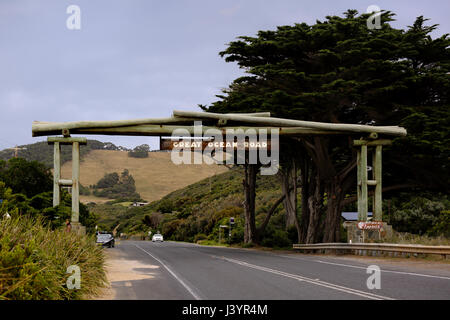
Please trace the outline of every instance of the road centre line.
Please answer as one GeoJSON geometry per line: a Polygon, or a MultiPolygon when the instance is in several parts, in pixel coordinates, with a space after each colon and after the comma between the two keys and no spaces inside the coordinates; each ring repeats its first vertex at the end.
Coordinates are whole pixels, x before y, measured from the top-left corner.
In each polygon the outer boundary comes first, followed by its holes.
{"type": "MultiPolygon", "coordinates": [[[[367,270],[367,268],[368,267],[345,264],[330,262],[319,260],[308,259],[304,259],[299,257],[292,257],[288,255],[280,255],[280,257],[284,257],[303,261],[315,262],[325,264],[333,265],[352,268],[367,270]]],[[[450,277],[431,275],[426,274],[416,273],[402,271],[398,271],[382,269],[381,268],[380,272],[392,273],[408,275],[415,276],[425,277],[442,279],[446,280],[450,280],[450,277]]]]}
{"type": "MultiPolygon", "coordinates": [[[[450,280],[450,277],[440,276],[431,275],[416,273],[406,272],[400,271],[386,270],[380,269],[381,272],[385,272],[401,274],[416,276],[424,277],[437,278],[441,279],[450,280]]],[[[318,260],[313,260],[316,262],[326,264],[341,266],[353,268],[363,269],[367,270],[367,267],[364,267],[351,265],[336,263],[329,262],[318,260]]]]}
{"type": "Polygon", "coordinates": [[[244,266],[258,270],[268,272],[282,276],[306,282],[311,284],[320,286],[339,291],[363,297],[374,300],[395,300],[395,299],[385,296],[378,295],[338,285],[315,279],[309,278],[302,276],[288,273],[281,271],[260,266],[251,264],[244,261],[223,257],[212,256],[216,258],[225,260],[229,262],[244,266]]]}

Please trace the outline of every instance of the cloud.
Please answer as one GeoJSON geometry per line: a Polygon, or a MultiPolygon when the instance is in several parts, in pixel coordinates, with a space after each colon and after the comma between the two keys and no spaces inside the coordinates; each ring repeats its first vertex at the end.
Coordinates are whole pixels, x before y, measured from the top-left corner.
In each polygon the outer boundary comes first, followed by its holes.
{"type": "MultiPolygon", "coordinates": [[[[66,28],[67,10],[70,1],[45,0],[39,1],[30,0],[12,1],[0,1],[0,87],[0,149],[39,140],[31,137],[31,124],[33,120],[50,121],[105,120],[169,116],[174,109],[197,110],[197,104],[208,104],[216,100],[215,96],[234,79],[244,74],[235,63],[225,63],[218,53],[226,48],[226,44],[242,35],[255,35],[258,30],[268,30],[298,22],[314,23],[316,19],[323,20],[326,15],[340,14],[351,7],[364,13],[368,5],[355,0],[334,2],[321,1],[309,2],[294,0],[267,1],[255,0],[230,0],[226,6],[221,2],[207,0],[147,1],[139,0],[131,2],[102,0],[76,0],[82,11],[81,31],[71,31],[66,28]]],[[[412,24],[416,16],[421,14],[432,19],[429,23],[440,23],[441,34],[450,27],[447,17],[450,1],[435,1],[432,6],[419,1],[393,1],[380,0],[373,3],[397,13],[395,26],[402,27],[412,24]]],[[[107,137],[103,140],[130,145],[148,142],[149,138],[107,137]]]]}

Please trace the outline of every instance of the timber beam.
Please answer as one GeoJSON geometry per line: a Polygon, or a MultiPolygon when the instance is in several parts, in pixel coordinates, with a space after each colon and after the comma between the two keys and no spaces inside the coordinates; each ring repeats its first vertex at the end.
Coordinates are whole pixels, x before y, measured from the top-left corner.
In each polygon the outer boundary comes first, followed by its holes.
{"type": "Polygon", "coordinates": [[[300,120],[278,118],[266,117],[254,117],[243,115],[236,115],[201,112],[177,111],[173,111],[173,117],[186,118],[208,119],[236,121],[246,123],[250,123],[253,125],[269,126],[284,127],[300,127],[332,131],[338,131],[362,133],[369,133],[385,134],[395,136],[405,136],[407,132],[405,128],[396,126],[376,126],[356,124],[334,123],[317,122],[300,120]]]}
{"type": "Polygon", "coordinates": [[[81,137],[68,137],[70,138],[62,137],[48,137],[47,140],[48,144],[53,144],[56,142],[57,142],[62,145],[70,145],[74,143],[75,142],[79,143],[81,145],[87,144],[87,138],[81,137]]]}
{"type": "MultiPolygon", "coordinates": [[[[190,135],[194,135],[194,126],[190,125],[137,125],[135,126],[116,127],[106,128],[83,128],[71,129],[71,134],[80,134],[87,135],[91,134],[96,135],[107,135],[130,136],[171,136],[174,130],[183,130],[190,135]]],[[[316,129],[300,127],[248,126],[225,126],[221,127],[217,126],[210,126],[202,125],[202,134],[206,134],[208,130],[214,129],[222,131],[225,135],[226,130],[256,130],[257,135],[262,130],[269,135],[272,129],[279,130],[278,134],[281,136],[311,136],[318,135],[322,136],[333,135],[361,135],[361,133],[327,130],[316,129]]],[[[48,131],[43,131],[39,130],[34,132],[32,136],[44,136],[61,133],[60,128],[48,131]]],[[[66,138],[57,138],[61,140],[66,138]]],[[[69,138],[73,140],[78,138],[69,138]]]]}

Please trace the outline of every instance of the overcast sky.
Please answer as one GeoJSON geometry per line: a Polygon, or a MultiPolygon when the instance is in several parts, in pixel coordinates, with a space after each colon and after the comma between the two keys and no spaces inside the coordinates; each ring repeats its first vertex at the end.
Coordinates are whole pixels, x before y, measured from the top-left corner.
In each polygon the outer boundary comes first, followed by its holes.
{"type": "MultiPolygon", "coordinates": [[[[45,140],[31,137],[32,120],[49,121],[107,120],[170,116],[173,109],[198,110],[197,104],[208,104],[215,101],[215,95],[243,72],[233,63],[225,63],[218,53],[226,48],[226,44],[241,35],[255,35],[258,30],[274,29],[280,25],[291,25],[297,22],[315,23],[316,19],[322,20],[327,15],[338,15],[350,8],[363,12],[371,5],[378,5],[381,9],[390,10],[397,14],[395,27],[405,27],[412,24],[416,16],[422,15],[431,19],[431,23],[441,25],[435,36],[450,32],[450,1],[386,1],[374,0],[368,1],[282,0],[274,1],[252,0],[161,0],[157,1],[145,0],[0,0],[0,149],[45,140]],[[69,30],[65,24],[69,16],[65,11],[69,5],[77,5],[81,10],[81,30],[69,30]]],[[[148,142],[155,149],[157,138],[131,137],[90,136],[96,139],[130,147],[148,142]]]]}

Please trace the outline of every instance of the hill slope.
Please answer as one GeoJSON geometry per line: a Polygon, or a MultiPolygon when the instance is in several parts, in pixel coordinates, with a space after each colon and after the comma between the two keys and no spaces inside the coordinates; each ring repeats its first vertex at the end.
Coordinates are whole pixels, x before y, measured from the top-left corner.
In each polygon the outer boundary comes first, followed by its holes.
{"type": "MultiPolygon", "coordinates": [[[[222,173],[228,170],[222,166],[214,165],[176,165],[172,163],[169,152],[149,152],[148,158],[133,158],[128,156],[127,152],[106,150],[92,150],[82,158],[80,170],[80,181],[83,186],[88,186],[96,184],[106,173],[118,172],[120,174],[124,169],[128,169],[135,180],[137,192],[147,201],[154,201],[159,199],[173,191],[183,188],[198,181],[213,175],[222,173]]],[[[62,178],[71,178],[71,171],[72,161],[67,161],[62,167],[62,178]]],[[[88,196],[81,196],[82,202],[104,202],[105,199],[88,196]]]]}
{"type": "MultiPolygon", "coordinates": [[[[146,233],[150,228],[155,232],[159,229],[168,240],[197,241],[200,237],[218,240],[219,225],[227,224],[229,217],[235,217],[235,223],[232,234],[232,241],[236,243],[243,241],[243,227],[244,223],[243,208],[243,168],[234,168],[209,179],[204,179],[193,184],[170,193],[161,199],[143,207],[126,208],[119,205],[103,204],[89,207],[92,211],[99,215],[101,228],[111,230],[120,223],[118,231],[129,234],[138,233],[146,233]]],[[[256,220],[259,225],[265,217],[269,209],[281,195],[278,176],[257,176],[257,183],[256,220]]],[[[274,243],[280,246],[288,245],[290,240],[287,238],[292,235],[284,230],[285,223],[283,206],[281,204],[274,215],[264,235],[266,244],[274,240],[274,237],[280,237],[274,243]]]]}
{"type": "MultiPolygon", "coordinates": [[[[53,168],[53,146],[49,144],[45,141],[35,143],[26,145],[20,145],[19,148],[26,148],[18,151],[18,157],[23,158],[29,161],[35,160],[45,164],[48,168],[53,168]]],[[[87,145],[80,146],[80,156],[82,158],[92,150],[127,150],[125,147],[117,146],[109,142],[104,143],[96,140],[88,140],[87,145]]],[[[72,150],[71,146],[63,145],[61,148],[61,164],[71,159],[72,150]]],[[[0,160],[7,160],[14,157],[14,150],[8,149],[0,150],[0,160]]]]}

